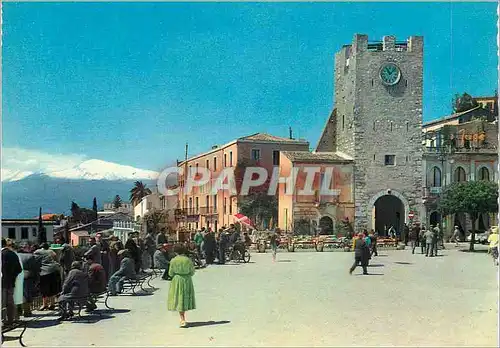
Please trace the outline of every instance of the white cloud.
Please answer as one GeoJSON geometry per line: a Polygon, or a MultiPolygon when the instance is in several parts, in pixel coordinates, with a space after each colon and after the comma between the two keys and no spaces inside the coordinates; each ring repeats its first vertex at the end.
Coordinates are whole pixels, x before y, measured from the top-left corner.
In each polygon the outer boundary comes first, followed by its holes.
{"type": "Polygon", "coordinates": [[[12,181],[19,180],[34,173],[44,173],[64,170],[72,168],[79,164],[87,158],[83,155],[71,154],[53,154],[35,150],[26,149],[11,147],[13,148],[5,147],[2,150],[2,170],[1,168],[2,181],[12,181]]]}

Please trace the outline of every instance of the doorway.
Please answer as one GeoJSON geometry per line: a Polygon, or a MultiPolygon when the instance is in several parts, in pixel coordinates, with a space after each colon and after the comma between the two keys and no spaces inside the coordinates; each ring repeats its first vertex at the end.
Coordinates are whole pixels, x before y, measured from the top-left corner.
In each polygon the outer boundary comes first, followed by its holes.
{"type": "Polygon", "coordinates": [[[333,233],[333,220],[328,216],[323,216],[319,221],[319,234],[322,235],[332,235],[333,233]]]}
{"type": "Polygon", "coordinates": [[[405,221],[404,217],[405,211],[403,202],[397,197],[393,195],[383,195],[375,201],[374,207],[375,209],[375,231],[381,236],[387,236],[389,228],[393,225],[396,230],[396,234],[400,235],[403,229],[403,225],[405,221]]]}

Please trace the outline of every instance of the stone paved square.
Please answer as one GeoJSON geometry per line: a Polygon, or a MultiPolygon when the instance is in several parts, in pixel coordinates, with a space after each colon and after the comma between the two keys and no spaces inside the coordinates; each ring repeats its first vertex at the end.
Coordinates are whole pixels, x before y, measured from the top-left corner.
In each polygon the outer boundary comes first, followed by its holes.
{"type": "MultiPolygon", "coordinates": [[[[353,260],[353,253],[301,251],[293,253],[279,252],[277,264],[272,262],[270,253],[262,254],[253,253],[251,263],[238,265],[212,266],[197,272],[194,278],[198,309],[187,314],[188,321],[198,326],[184,329],[178,328],[178,314],[166,311],[168,283],[157,280],[152,283],[159,288],[152,296],[110,298],[110,306],[119,309],[130,308],[130,312],[103,314],[103,320],[92,316],[92,322],[65,322],[55,326],[55,317],[42,318],[47,327],[28,330],[23,339],[28,346],[223,346],[482,346],[497,346],[497,319],[498,315],[497,270],[485,253],[464,253],[449,245],[439,257],[427,258],[419,254],[412,255],[410,251],[380,250],[380,256],[373,259],[369,271],[372,275],[362,276],[359,268],[350,277],[347,271],[353,260]]],[[[18,346],[17,341],[9,341],[4,345],[10,347],[18,346]]]]}

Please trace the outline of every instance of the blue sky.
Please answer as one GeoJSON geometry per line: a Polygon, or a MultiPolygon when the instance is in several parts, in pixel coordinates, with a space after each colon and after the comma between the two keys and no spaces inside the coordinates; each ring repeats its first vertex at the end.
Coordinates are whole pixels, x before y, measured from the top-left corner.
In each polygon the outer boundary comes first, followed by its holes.
{"type": "Polygon", "coordinates": [[[184,155],[184,143],[188,141],[191,155],[241,136],[257,132],[288,136],[288,126],[292,126],[295,136],[309,140],[314,147],[333,105],[333,57],[343,44],[351,43],[354,33],[367,33],[371,40],[381,40],[383,35],[396,35],[400,41],[411,35],[423,35],[425,40],[424,91],[424,120],[436,119],[450,113],[451,98],[455,93],[466,91],[474,95],[492,95],[497,86],[496,3],[386,3],[382,4],[310,3],[241,4],[217,3],[3,3],[3,148],[22,149],[22,153],[45,153],[56,159],[61,155],[100,159],[157,171],[184,155]]]}

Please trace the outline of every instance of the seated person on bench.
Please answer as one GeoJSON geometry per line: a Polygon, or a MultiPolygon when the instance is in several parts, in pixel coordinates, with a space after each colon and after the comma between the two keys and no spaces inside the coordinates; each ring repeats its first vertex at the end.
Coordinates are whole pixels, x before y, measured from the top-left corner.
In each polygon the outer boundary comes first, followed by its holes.
{"type": "MultiPolygon", "coordinates": [[[[89,282],[89,294],[99,294],[103,293],[106,289],[107,284],[106,279],[106,273],[102,265],[94,261],[91,255],[87,255],[87,263],[89,282]]],[[[96,309],[95,298],[90,297],[87,306],[87,311],[91,311],[96,309]]]]}
{"type": "Polygon", "coordinates": [[[111,296],[116,296],[123,288],[123,284],[126,279],[135,279],[136,277],[135,267],[134,260],[130,256],[129,251],[125,249],[118,252],[118,258],[121,259],[120,264],[120,268],[110,277],[108,285],[108,289],[111,296]]]}
{"type": "Polygon", "coordinates": [[[62,287],[62,292],[59,298],[59,305],[61,317],[57,320],[66,320],[73,316],[74,300],[85,300],[89,292],[88,284],[89,282],[87,274],[82,271],[82,264],[78,261],[74,261],[71,265],[71,269],[66,278],[62,287]]]}
{"type": "Polygon", "coordinates": [[[165,270],[163,274],[162,279],[166,280],[170,280],[170,277],[168,275],[170,261],[168,255],[166,248],[166,244],[157,247],[157,249],[154,254],[154,267],[157,269],[163,269],[165,270]]]}

